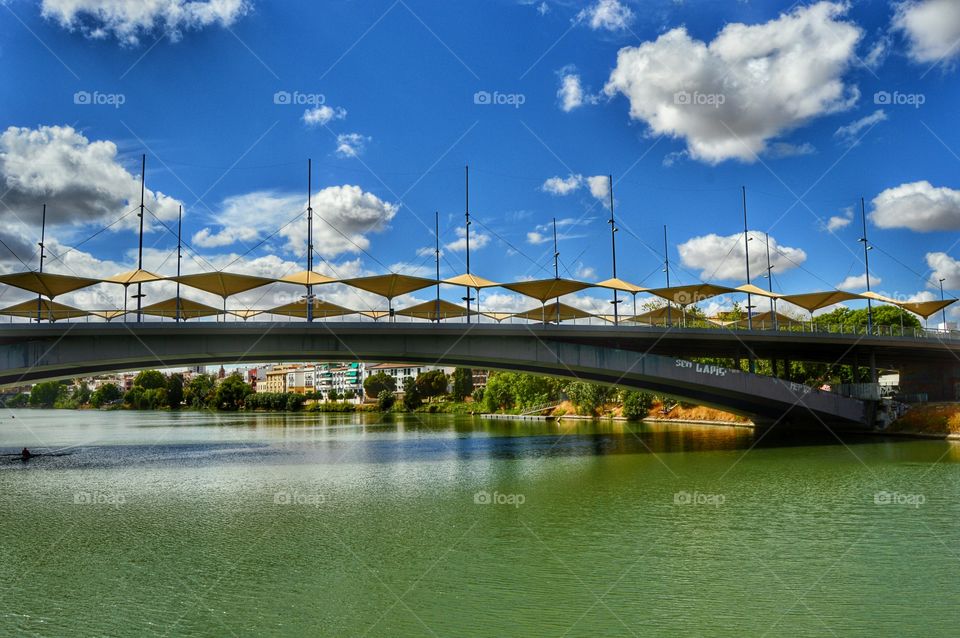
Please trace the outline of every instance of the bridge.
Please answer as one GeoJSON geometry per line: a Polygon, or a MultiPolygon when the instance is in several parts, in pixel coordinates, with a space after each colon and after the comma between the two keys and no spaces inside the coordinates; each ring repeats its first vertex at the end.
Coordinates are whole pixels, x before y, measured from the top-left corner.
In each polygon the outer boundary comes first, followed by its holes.
{"type": "Polygon", "coordinates": [[[693,362],[689,359],[711,357],[814,361],[922,370],[956,369],[960,360],[960,340],[927,337],[727,330],[641,326],[611,326],[532,324],[470,324],[339,322],[180,323],[175,322],[11,324],[0,327],[0,387],[44,379],[68,378],[111,371],[204,364],[316,360],[325,361],[348,360],[447,365],[522,371],[644,390],[748,416],[760,423],[818,421],[840,425],[864,425],[871,421],[870,404],[783,379],[693,362]]]}

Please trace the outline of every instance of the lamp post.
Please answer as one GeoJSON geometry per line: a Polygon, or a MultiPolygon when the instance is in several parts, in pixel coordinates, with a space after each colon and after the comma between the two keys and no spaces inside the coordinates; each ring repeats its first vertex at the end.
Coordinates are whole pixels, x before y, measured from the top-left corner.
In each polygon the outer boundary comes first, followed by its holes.
{"type": "MultiPolygon", "coordinates": [[[[943,283],[945,280],[945,278],[940,278],[939,282],[941,297],[941,301],[944,301],[945,297],[944,296],[944,290],[943,283]]],[[[945,311],[945,305],[942,309],[942,314],[943,328],[946,332],[948,329],[945,311]]]]}

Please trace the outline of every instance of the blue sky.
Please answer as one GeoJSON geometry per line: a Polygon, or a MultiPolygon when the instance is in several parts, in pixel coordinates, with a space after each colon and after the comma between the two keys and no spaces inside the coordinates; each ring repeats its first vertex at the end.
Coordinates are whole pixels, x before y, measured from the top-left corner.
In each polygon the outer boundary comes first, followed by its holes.
{"type": "MultiPolygon", "coordinates": [[[[342,276],[399,271],[432,275],[433,215],[439,210],[444,277],[463,272],[464,165],[471,165],[472,272],[500,281],[552,276],[552,245],[541,242],[553,217],[561,221],[561,276],[600,280],[610,276],[608,209],[598,176],[613,175],[618,225],[618,276],[643,286],[662,286],[662,225],[669,226],[672,283],[743,283],[741,186],[746,186],[750,229],[774,237],[774,289],[801,293],[844,285],[862,291],[862,257],[859,197],[866,198],[874,288],[899,297],[939,295],[938,278],[955,294],[960,287],[960,263],[954,260],[960,224],[960,135],[953,121],[960,94],[957,77],[960,12],[952,1],[828,3],[665,1],[517,2],[276,2],[231,0],[205,9],[164,0],[153,15],[141,3],[5,0],[0,5],[0,67],[8,87],[0,108],[3,239],[26,265],[35,267],[40,204],[48,202],[52,251],[50,271],[106,276],[135,266],[135,216],[83,241],[137,204],[140,153],[146,153],[151,210],[174,228],[178,202],[184,205],[184,236],[198,255],[183,262],[186,270],[214,266],[265,274],[305,265],[302,218],[271,235],[305,208],[306,158],[313,158],[315,208],[339,230],[317,223],[317,270],[342,276]],[[556,176],[571,192],[549,192],[556,176]]],[[[146,235],[147,265],[172,275],[175,238],[154,223],[146,235]]],[[[767,287],[759,276],[762,236],[751,242],[754,282],[767,287]]],[[[506,308],[531,304],[495,292],[492,301],[506,308]]],[[[5,248],[0,264],[8,272],[24,268],[5,248]]]]}

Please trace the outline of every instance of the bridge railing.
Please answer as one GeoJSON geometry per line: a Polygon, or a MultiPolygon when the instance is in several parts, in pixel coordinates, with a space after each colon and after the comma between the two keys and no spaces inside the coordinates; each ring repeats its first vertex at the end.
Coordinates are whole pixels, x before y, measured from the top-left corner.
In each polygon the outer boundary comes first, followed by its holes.
{"type": "MultiPolygon", "coordinates": [[[[684,317],[680,316],[668,325],[672,330],[697,329],[706,329],[722,331],[747,331],[832,334],[845,335],[868,335],[866,326],[824,323],[819,321],[786,321],[754,320],[750,326],[745,319],[734,322],[717,322],[695,317],[684,317]]],[[[874,336],[919,339],[960,339],[960,330],[934,329],[895,325],[874,325],[869,334],[874,336]]],[[[395,314],[381,313],[328,314],[318,311],[314,318],[315,322],[347,322],[366,321],[382,323],[429,323],[435,320],[425,317],[414,317],[395,314]]],[[[255,315],[242,316],[242,311],[228,311],[227,315],[180,318],[192,324],[198,321],[224,323],[254,323],[268,321],[305,321],[305,317],[276,316],[266,312],[255,315]]],[[[471,316],[470,322],[488,324],[540,325],[544,322],[511,316],[496,319],[482,314],[471,316]]],[[[596,316],[564,318],[561,325],[613,326],[612,318],[596,316]]],[[[667,321],[642,322],[620,319],[619,327],[663,328],[668,327],[667,321]]],[[[172,323],[176,319],[171,316],[142,315],[140,323],[172,323]]],[[[466,323],[468,319],[461,314],[441,313],[438,319],[444,323],[466,323]]],[[[70,322],[100,323],[105,320],[94,316],[62,318],[57,323],[70,322]]],[[[10,316],[9,323],[36,323],[35,317],[10,316]]],[[[128,317],[116,317],[112,323],[135,323],[135,312],[131,312],[128,317]]],[[[547,325],[556,325],[556,320],[552,321],[547,316],[547,325]]]]}

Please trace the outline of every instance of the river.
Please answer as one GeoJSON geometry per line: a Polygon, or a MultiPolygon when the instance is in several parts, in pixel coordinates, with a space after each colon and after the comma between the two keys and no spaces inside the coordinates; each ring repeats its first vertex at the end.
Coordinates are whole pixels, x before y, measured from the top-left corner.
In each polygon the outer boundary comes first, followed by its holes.
{"type": "Polygon", "coordinates": [[[22,447],[64,454],[30,459],[0,458],[0,633],[10,635],[616,636],[953,636],[960,625],[960,445],[943,441],[869,438],[762,438],[745,428],[600,422],[518,423],[439,415],[247,415],[239,414],[8,410],[1,413],[0,451],[13,455],[22,447]]]}

